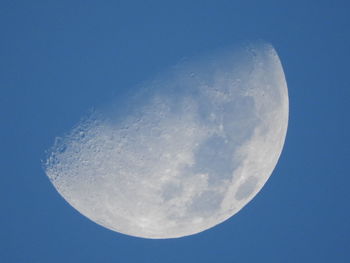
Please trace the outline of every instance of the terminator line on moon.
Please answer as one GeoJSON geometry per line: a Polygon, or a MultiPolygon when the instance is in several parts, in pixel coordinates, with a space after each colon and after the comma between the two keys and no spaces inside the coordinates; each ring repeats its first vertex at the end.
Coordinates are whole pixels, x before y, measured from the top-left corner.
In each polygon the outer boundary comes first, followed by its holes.
{"type": "Polygon", "coordinates": [[[115,231],[129,235],[147,238],[174,238],[198,233],[219,224],[239,211],[258,193],[270,176],[282,151],[288,124],[288,91],[282,67],[276,51],[267,43],[221,53],[181,64],[162,74],[118,108],[96,112],[81,122],[64,138],[57,140],[45,165],[46,173],[59,193],[79,212],[98,224],[115,231]]]}

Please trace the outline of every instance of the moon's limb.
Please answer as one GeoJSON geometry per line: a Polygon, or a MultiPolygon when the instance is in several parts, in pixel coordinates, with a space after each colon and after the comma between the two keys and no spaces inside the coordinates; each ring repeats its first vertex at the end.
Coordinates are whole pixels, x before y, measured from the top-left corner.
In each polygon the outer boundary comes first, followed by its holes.
{"type": "Polygon", "coordinates": [[[67,136],[55,145],[46,164],[46,173],[60,194],[77,210],[92,220],[110,229],[129,235],[150,238],[171,238],[189,235],[203,231],[227,219],[237,212],[252,199],[263,186],[273,171],[283,147],[288,123],[288,91],[282,67],[276,52],[270,45],[266,44],[201,61],[179,66],[150,84],[140,101],[136,98],[130,102],[143,101],[134,105],[129,113],[114,119],[103,113],[95,114],[81,123],[67,136]]]}

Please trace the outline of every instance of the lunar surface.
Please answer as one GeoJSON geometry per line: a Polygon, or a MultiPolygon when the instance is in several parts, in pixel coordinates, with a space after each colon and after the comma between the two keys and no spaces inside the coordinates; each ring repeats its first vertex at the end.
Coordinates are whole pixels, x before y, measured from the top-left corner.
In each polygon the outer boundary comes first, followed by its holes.
{"type": "Polygon", "coordinates": [[[95,112],[80,122],[65,136],[57,139],[51,150],[45,165],[47,175],[57,190],[69,204],[91,220],[109,229],[129,235],[147,238],[174,238],[194,234],[210,228],[229,218],[240,210],[259,192],[270,176],[282,151],[288,125],[288,92],[284,74],[278,55],[270,44],[256,44],[234,50],[222,52],[191,60],[186,60],[140,86],[134,95],[123,98],[107,109],[95,112]]]}

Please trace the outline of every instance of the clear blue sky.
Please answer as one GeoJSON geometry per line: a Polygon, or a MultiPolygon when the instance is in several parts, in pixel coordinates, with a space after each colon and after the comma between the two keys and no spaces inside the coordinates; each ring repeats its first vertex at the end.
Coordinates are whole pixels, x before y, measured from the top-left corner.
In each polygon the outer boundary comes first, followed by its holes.
{"type": "Polygon", "coordinates": [[[45,1],[39,0],[31,1],[1,0],[0,6],[0,118],[2,125],[0,132],[0,203],[0,262],[9,263],[32,262],[225,262],[350,262],[349,161],[349,126],[347,113],[350,99],[349,85],[350,35],[349,4],[346,0],[274,1],[221,0],[203,1],[45,1]],[[256,39],[271,42],[278,52],[284,67],[290,93],[290,122],[285,148],[273,175],[260,193],[240,212],[229,220],[205,232],[184,238],[168,240],[148,240],[122,235],[99,226],[82,216],[62,199],[44,174],[41,163],[54,138],[70,130],[75,123],[93,107],[98,107],[185,57],[189,57],[243,41],[256,39]]]}

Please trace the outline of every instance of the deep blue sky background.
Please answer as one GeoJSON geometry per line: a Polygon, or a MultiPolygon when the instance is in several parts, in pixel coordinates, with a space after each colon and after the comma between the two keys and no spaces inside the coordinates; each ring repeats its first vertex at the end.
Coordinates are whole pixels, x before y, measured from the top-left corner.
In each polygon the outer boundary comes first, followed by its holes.
{"type": "Polygon", "coordinates": [[[346,0],[274,1],[270,0],[210,1],[67,1],[32,1],[0,0],[0,7],[0,143],[0,262],[8,263],[33,262],[280,262],[350,262],[349,159],[349,89],[350,5],[346,0]],[[260,193],[243,210],[226,222],[205,232],[184,238],[168,240],[148,240],[122,235],[99,226],[79,214],[60,197],[43,172],[41,160],[45,159],[45,152],[52,144],[55,137],[66,132],[92,108],[102,105],[185,57],[189,57],[243,41],[261,39],[271,42],[280,55],[287,79],[290,97],[290,122],[285,148],[273,175],[260,193]]]}

